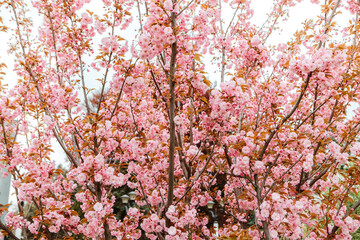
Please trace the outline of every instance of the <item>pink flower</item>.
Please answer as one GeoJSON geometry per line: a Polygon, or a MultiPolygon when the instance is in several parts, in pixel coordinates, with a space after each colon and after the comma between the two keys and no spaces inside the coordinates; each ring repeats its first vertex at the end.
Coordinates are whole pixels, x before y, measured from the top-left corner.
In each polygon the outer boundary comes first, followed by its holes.
{"type": "Polygon", "coordinates": [[[304,172],[308,172],[311,171],[313,164],[312,162],[308,161],[307,161],[303,163],[303,168],[304,172]]]}
{"type": "Polygon", "coordinates": [[[84,183],[86,180],[86,175],[84,173],[80,173],[77,177],[77,181],[81,183],[84,183]]]}
{"type": "Polygon", "coordinates": [[[271,238],[275,238],[274,239],[278,237],[278,234],[276,230],[271,230],[270,232],[271,238]]]}
{"type": "Polygon", "coordinates": [[[93,21],[93,20],[89,15],[88,13],[83,13],[81,16],[82,20],[81,18],[81,24],[84,25],[88,25],[92,23],[93,21]]]}
{"type": "Polygon", "coordinates": [[[315,35],[314,38],[315,41],[320,41],[321,40],[321,36],[319,35],[315,35]]]}
{"type": "Polygon", "coordinates": [[[174,235],[175,235],[177,230],[176,229],[176,228],[172,226],[172,228],[171,226],[168,230],[168,233],[173,236],[174,235]]]}
{"type": "Polygon", "coordinates": [[[191,156],[195,156],[199,151],[199,149],[195,146],[191,145],[193,146],[190,146],[189,150],[186,152],[191,156]]]}
{"type": "Polygon", "coordinates": [[[261,211],[261,215],[264,219],[265,218],[269,217],[269,213],[270,214],[268,210],[264,209],[262,210],[261,211]]]}
{"type": "Polygon", "coordinates": [[[360,151],[360,142],[355,142],[351,148],[350,149],[351,154],[355,155],[359,153],[360,151]]]}
{"type": "Polygon", "coordinates": [[[173,32],[171,27],[167,27],[164,29],[164,33],[167,35],[171,35],[173,32]]]}
{"type": "Polygon", "coordinates": [[[203,227],[202,232],[203,232],[205,236],[209,236],[210,234],[209,228],[208,230],[206,227],[203,227]]]}
{"type": "Polygon", "coordinates": [[[169,206],[168,211],[168,213],[175,213],[176,207],[174,205],[170,205],[172,206],[169,206]]]}
{"type": "Polygon", "coordinates": [[[98,173],[96,174],[95,175],[95,180],[96,182],[100,182],[102,179],[102,175],[98,173]]]}
{"type": "Polygon", "coordinates": [[[259,36],[255,35],[257,36],[254,36],[251,40],[251,45],[254,47],[256,47],[261,44],[261,38],[260,40],[259,36]]]}
{"type": "Polygon", "coordinates": [[[106,30],[104,26],[100,21],[96,21],[95,24],[95,28],[99,34],[101,34],[105,32],[106,30]]]}
{"type": "Polygon", "coordinates": [[[98,212],[99,212],[103,209],[103,205],[101,203],[97,202],[94,206],[94,210],[98,212]]]}
{"type": "Polygon", "coordinates": [[[242,151],[244,154],[248,154],[252,151],[251,150],[248,146],[244,146],[242,149],[242,151]]]}
{"type": "Polygon", "coordinates": [[[129,211],[128,209],[127,214],[131,217],[138,217],[140,214],[139,210],[136,208],[129,208],[129,211]]]}
{"type": "Polygon", "coordinates": [[[258,173],[262,171],[262,169],[263,171],[265,167],[263,162],[261,161],[256,161],[254,165],[254,171],[258,172],[258,173]]]}
{"type": "Polygon", "coordinates": [[[274,193],[271,195],[273,200],[275,201],[279,201],[280,199],[280,195],[278,193],[274,193]]]}
{"type": "Polygon", "coordinates": [[[173,4],[171,0],[167,0],[164,2],[164,6],[165,10],[169,11],[173,10],[173,4]]]}
{"type": "Polygon", "coordinates": [[[107,6],[111,6],[112,1],[108,0],[103,0],[104,4],[107,6]]]}
{"type": "Polygon", "coordinates": [[[49,229],[50,232],[55,233],[58,231],[56,227],[54,226],[50,226],[49,229]]]}
{"type": "Polygon", "coordinates": [[[4,178],[8,177],[9,173],[8,175],[8,172],[2,172],[2,178],[4,178]]]}

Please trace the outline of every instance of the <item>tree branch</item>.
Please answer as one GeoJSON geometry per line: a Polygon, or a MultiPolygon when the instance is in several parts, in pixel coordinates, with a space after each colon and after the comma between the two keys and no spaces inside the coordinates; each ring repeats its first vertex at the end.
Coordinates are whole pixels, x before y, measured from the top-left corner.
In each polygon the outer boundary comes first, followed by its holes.
{"type": "Polygon", "coordinates": [[[306,91],[311,77],[313,72],[310,72],[307,76],[305,83],[304,89],[301,92],[297,100],[297,101],[290,112],[285,116],[281,122],[271,133],[265,143],[263,147],[259,156],[259,160],[260,162],[263,158],[266,150],[275,134],[284,123],[291,117],[298,107],[306,91]]]}
{"type": "MultiPolygon", "coordinates": [[[[177,44],[177,40],[171,45],[170,75],[169,78],[170,91],[169,108],[169,116],[170,132],[169,155],[168,183],[168,194],[167,203],[165,209],[165,213],[168,208],[173,203],[174,191],[174,184],[175,180],[174,176],[175,144],[176,142],[175,123],[174,119],[175,115],[175,76],[176,68],[177,44]]],[[[171,12],[171,26],[174,31],[176,28],[176,16],[175,12],[171,12]]],[[[171,221],[167,220],[168,227],[171,221]]]]}

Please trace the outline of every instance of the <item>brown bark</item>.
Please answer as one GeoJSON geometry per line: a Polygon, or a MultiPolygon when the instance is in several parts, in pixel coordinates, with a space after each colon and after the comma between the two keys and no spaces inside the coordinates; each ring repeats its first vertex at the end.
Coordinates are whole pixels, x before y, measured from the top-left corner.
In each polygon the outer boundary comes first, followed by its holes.
{"type": "MultiPolygon", "coordinates": [[[[169,79],[170,94],[169,105],[169,115],[170,133],[169,156],[168,182],[168,193],[167,202],[165,212],[169,206],[173,204],[174,190],[174,169],[175,149],[176,137],[174,117],[175,117],[175,69],[177,50],[177,40],[171,46],[170,74],[169,79]]],[[[173,12],[171,15],[171,25],[174,30],[176,26],[176,14],[173,12]]],[[[169,221],[167,221],[167,225],[170,225],[169,221]]]]}

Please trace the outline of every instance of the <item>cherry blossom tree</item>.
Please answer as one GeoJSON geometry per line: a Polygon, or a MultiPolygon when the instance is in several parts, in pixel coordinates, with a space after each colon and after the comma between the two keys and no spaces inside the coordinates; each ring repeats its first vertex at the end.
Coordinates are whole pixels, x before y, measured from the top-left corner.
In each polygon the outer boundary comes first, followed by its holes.
{"type": "Polygon", "coordinates": [[[356,211],[360,202],[355,196],[359,193],[360,118],[359,25],[360,0],[312,0],[313,5],[321,7],[321,13],[304,22],[292,38],[277,44],[269,40],[287,18],[290,9],[296,7],[301,0],[275,0],[266,22],[260,28],[253,23],[251,0],[105,0],[101,1],[79,0],[3,0],[0,6],[12,16],[9,26],[15,32],[10,52],[16,59],[15,70],[19,79],[2,79],[0,101],[0,136],[1,168],[6,167],[12,176],[18,211],[7,213],[6,224],[0,224],[3,234],[19,240],[13,233],[17,228],[22,230],[22,239],[305,239],[350,239],[360,224],[360,217],[356,211]],[[131,191],[136,194],[135,202],[128,206],[120,198],[131,191]],[[65,169],[56,164],[62,154],[53,151],[57,145],[66,156],[62,163],[65,169]],[[38,28],[30,17],[41,15],[41,23],[38,28]],[[18,81],[13,88],[5,87],[6,81],[18,81]],[[336,23],[345,16],[350,19],[345,25],[336,23]],[[90,11],[93,3],[98,11],[90,11]]]}

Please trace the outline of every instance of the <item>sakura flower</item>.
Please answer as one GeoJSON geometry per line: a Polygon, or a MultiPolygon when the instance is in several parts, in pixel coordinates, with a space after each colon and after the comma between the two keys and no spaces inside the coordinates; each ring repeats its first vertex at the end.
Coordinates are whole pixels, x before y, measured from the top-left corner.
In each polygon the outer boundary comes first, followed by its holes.
{"type": "Polygon", "coordinates": [[[164,29],[164,33],[167,35],[171,35],[172,33],[173,32],[171,27],[167,27],[164,29]]]}
{"type": "Polygon", "coordinates": [[[176,228],[172,226],[168,229],[168,233],[173,236],[174,235],[175,235],[177,230],[176,229],[176,228]]]}
{"type": "Polygon", "coordinates": [[[259,36],[255,35],[257,36],[254,36],[251,40],[251,45],[254,47],[256,47],[260,45],[261,43],[261,38],[260,40],[259,36]]]}
{"type": "Polygon", "coordinates": [[[189,150],[186,152],[191,156],[195,156],[199,151],[199,150],[196,146],[192,145],[193,146],[190,146],[189,150]]]}
{"type": "Polygon", "coordinates": [[[355,142],[351,148],[350,149],[351,154],[354,155],[358,154],[360,151],[360,142],[355,142]]]}
{"type": "Polygon", "coordinates": [[[278,234],[276,230],[271,230],[270,232],[271,238],[276,239],[278,236],[278,234]]]}
{"type": "Polygon", "coordinates": [[[50,232],[55,233],[59,230],[54,226],[51,226],[48,228],[50,232]]]}
{"type": "Polygon", "coordinates": [[[96,31],[100,34],[104,33],[106,30],[104,26],[100,21],[96,21],[95,23],[95,27],[96,31]]]}
{"type": "Polygon", "coordinates": [[[103,0],[104,4],[107,6],[111,6],[112,1],[108,0],[103,0]]]}
{"type": "Polygon", "coordinates": [[[79,174],[77,177],[77,181],[81,183],[84,183],[86,180],[86,175],[83,173],[79,174]]]}
{"type": "Polygon", "coordinates": [[[175,213],[176,207],[177,206],[172,205],[170,207],[169,205],[168,212],[169,213],[175,213]]]}
{"type": "Polygon", "coordinates": [[[269,217],[270,212],[266,209],[262,209],[264,210],[261,210],[261,215],[264,219],[265,218],[269,217]]]}
{"type": "Polygon", "coordinates": [[[103,205],[101,203],[97,202],[94,206],[94,210],[98,212],[102,211],[103,207],[103,205]]]}
{"type": "Polygon", "coordinates": [[[171,0],[165,0],[164,5],[165,10],[169,11],[173,10],[173,4],[171,0]]]}
{"type": "Polygon", "coordinates": [[[181,117],[179,116],[175,116],[174,121],[176,125],[180,125],[181,123],[181,117]]]}
{"type": "Polygon", "coordinates": [[[88,13],[83,13],[81,16],[82,19],[81,20],[82,25],[88,25],[92,23],[93,21],[93,20],[88,13]]]}
{"type": "Polygon", "coordinates": [[[321,35],[315,35],[314,38],[315,41],[321,41],[321,35]]]}
{"type": "Polygon", "coordinates": [[[280,194],[276,193],[274,193],[271,195],[273,200],[275,201],[279,201],[280,199],[280,194]]]}
{"type": "Polygon", "coordinates": [[[96,182],[100,182],[102,179],[102,175],[98,173],[96,174],[95,175],[95,180],[96,182]]]}
{"type": "Polygon", "coordinates": [[[309,161],[305,161],[303,164],[303,168],[304,172],[308,172],[311,171],[313,164],[313,163],[309,161]]]}
{"type": "Polygon", "coordinates": [[[138,217],[140,214],[139,210],[136,208],[129,208],[129,210],[127,212],[128,216],[133,217],[138,217]]]}
{"type": "Polygon", "coordinates": [[[254,171],[255,171],[259,173],[261,173],[265,168],[264,163],[261,161],[256,161],[254,165],[254,171]]]}
{"type": "Polygon", "coordinates": [[[248,154],[252,151],[251,150],[248,146],[244,146],[242,149],[242,151],[244,154],[248,154]]]}
{"type": "Polygon", "coordinates": [[[0,177],[4,178],[8,177],[9,173],[8,175],[8,172],[2,172],[2,176],[0,177]]]}

